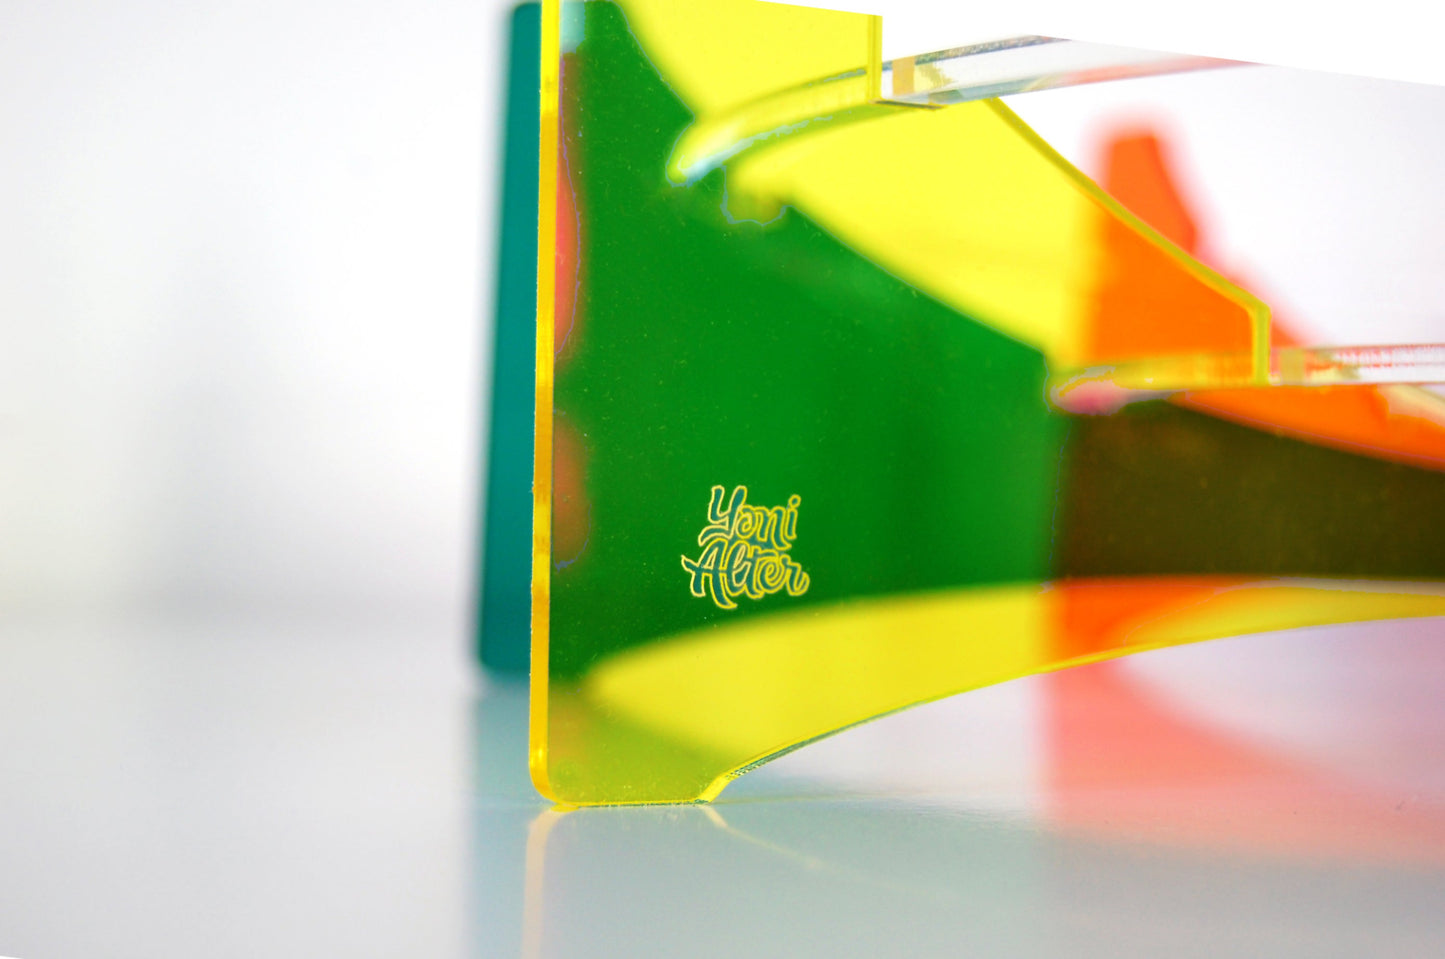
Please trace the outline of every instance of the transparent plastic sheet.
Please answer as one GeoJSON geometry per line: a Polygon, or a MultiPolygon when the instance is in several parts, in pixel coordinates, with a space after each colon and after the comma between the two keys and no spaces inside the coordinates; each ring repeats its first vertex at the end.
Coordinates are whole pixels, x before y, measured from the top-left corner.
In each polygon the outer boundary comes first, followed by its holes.
{"type": "Polygon", "coordinates": [[[544,7],[533,580],[531,766],[539,790],[565,804],[710,800],[739,772],[812,740],[895,709],[1014,677],[1155,647],[1262,630],[1375,618],[1444,615],[1445,421],[1438,398],[1409,386],[1348,385],[1428,373],[1434,354],[1344,354],[1274,342],[1267,307],[1150,228],[1066,163],[997,100],[923,106],[886,100],[877,18],[737,0],[705,4],[569,2],[544,7]]]}

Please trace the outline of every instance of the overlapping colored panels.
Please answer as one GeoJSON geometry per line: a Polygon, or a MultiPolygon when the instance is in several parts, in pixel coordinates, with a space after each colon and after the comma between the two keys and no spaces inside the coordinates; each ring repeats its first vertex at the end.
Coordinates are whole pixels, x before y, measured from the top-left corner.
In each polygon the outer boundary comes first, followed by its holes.
{"type": "Polygon", "coordinates": [[[799,27],[810,12],[743,1],[702,5],[567,3],[554,36],[559,140],[555,177],[543,166],[544,210],[555,196],[556,222],[544,235],[540,368],[538,504],[532,772],[543,792],[571,804],[709,799],[740,769],[842,727],[923,700],[1073,662],[1256,629],[1365,618],[1445,613],[1445,601],[1428,588],[1263,581],[1260,576],[1442,576],[1445,548],[1428,531],[1445,519],[1445,476],[1261,432],[1158,401],[1103,416],[1071,416],[1048,404],[1049,373],[1103,360],[1212,349],[1256,357],[1268,331],[1263,305],[1192,259],[1067,165],[997,102],[935,110],[881,106],[869,120],[780,131],[688,183],[667,177],[667,163],[684,132],[707,117],[816,77],[816,63],[834,60],[868,74],[871,18],[832,13],[816,35],[799,27]]]}

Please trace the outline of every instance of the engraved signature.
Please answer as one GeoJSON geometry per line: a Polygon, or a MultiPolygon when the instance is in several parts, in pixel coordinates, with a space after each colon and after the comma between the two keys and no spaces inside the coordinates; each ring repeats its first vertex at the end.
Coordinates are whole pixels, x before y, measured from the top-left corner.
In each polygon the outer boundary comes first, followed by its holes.
{"type": "Polygon", "coordinates": [[[736,609],[735,598],[744,595],[754,600],[785,590],[792,596],[802,595],[810,587],[809,575],[787,554],[795,540],[800,496],[792,495],[786,505],[768,508],[748,505],[746,486],[735,487],[724,508],[725,487],[713,485],[707,514],[708,524],[697,537],[701,552],[697,559],[681,557],[682,567],[691,575],[690,590],[694,597],[710,596],[719,608],[736,609]]]}

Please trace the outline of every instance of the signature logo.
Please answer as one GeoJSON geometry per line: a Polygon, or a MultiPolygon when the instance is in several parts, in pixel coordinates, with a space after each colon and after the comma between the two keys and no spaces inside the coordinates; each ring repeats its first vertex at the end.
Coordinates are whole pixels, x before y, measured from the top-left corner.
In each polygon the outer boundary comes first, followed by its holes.
{"type": "Polygon", "coordinates": [[[810,583],[808,574],[787,554],[795,540],[800,496],[792,495],[786,505],[769,508],[748,505],[746,486],[737,486],[724,506],[725,487],[713,486],[707,514],[708,523],[697,538],[702,551],[697,559],[681,557],[682,567],[691,575],[690,590],[694,597],[710,597],[722,609],[736,608],[735,597],[746,596],[754,600],[785,590],[793,597],[806,593],[810,583]]]}

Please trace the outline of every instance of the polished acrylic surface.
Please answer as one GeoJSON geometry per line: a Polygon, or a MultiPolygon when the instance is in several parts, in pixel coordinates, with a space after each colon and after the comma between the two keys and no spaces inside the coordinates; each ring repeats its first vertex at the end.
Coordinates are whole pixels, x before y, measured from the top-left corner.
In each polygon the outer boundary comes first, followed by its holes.
{"type": "Polygon", "coordinates": [[[711,800],[739,773],[842,728],[904,707],[1024,675],[1156,647],[1270,629],[1445,613],[1444,572],[1445,402],[1412,386],[1281,387],[1276,347],[1294,342],[1257,298],[1193,257],[1175,212],[1136,189],[1151,176],[1149,143],[1123,143],[1108,192],[1073,168],[997,100],[932,109],[887,102],[874,87],[877,18],[738,2],[689,7],[636,1],[551,4],[543,10],[543,95],[531,765],[538,789],[566,805],[711,800]],[[1190,390],[1148,391],[1119,373],[1144,363],[1185,370],[1190,390]],[[811,120],[794,115],[807,97],[818,98],[811,120]]]}

